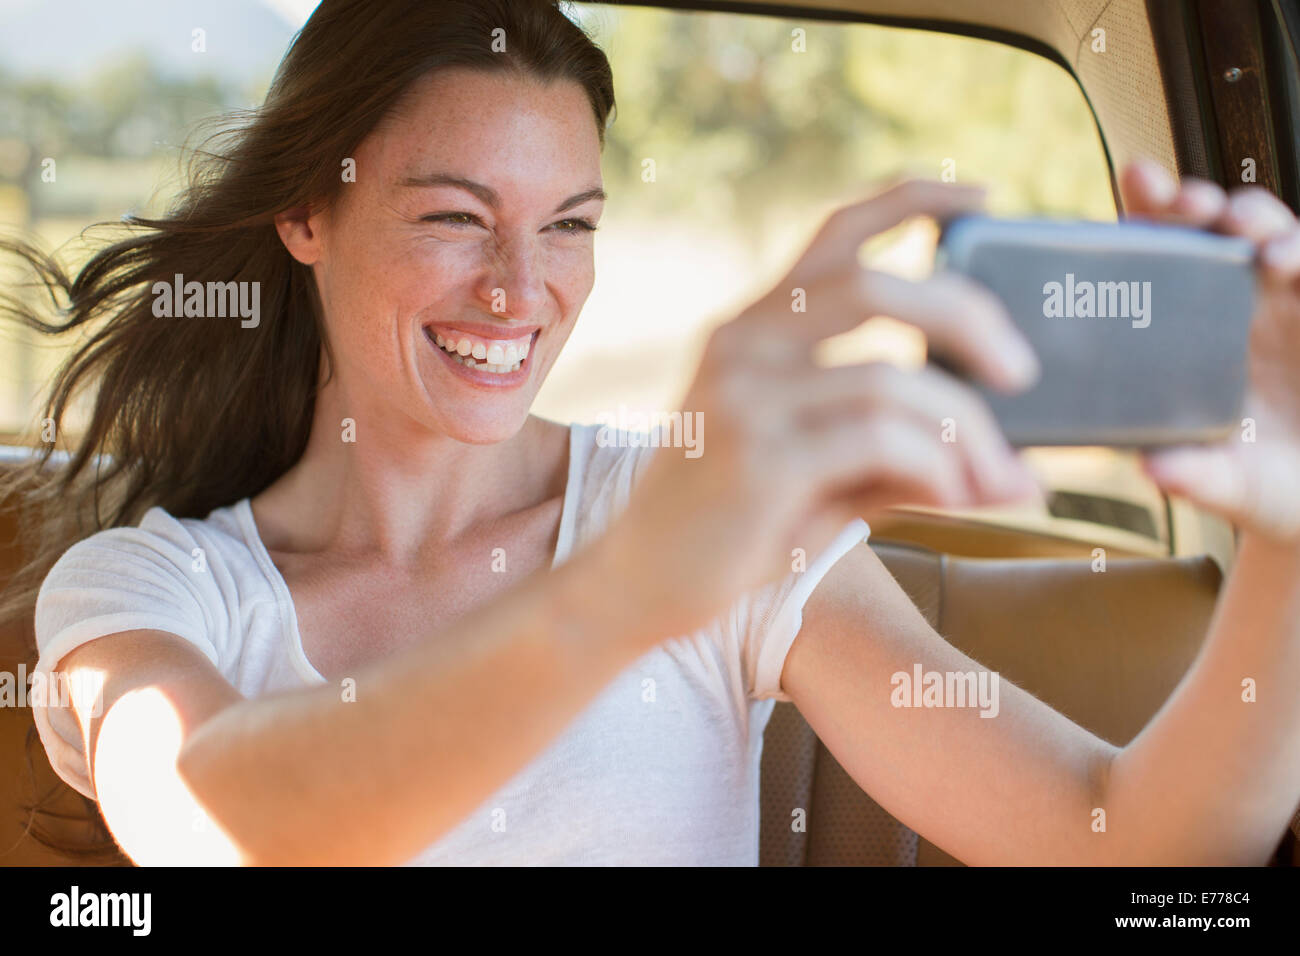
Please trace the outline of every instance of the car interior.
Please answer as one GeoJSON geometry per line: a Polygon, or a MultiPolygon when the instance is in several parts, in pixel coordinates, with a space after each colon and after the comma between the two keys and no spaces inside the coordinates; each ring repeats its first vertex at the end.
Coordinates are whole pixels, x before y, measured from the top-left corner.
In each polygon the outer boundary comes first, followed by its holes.
{"type": "MultiPolygon", "coordinates": [[[[1125,478],[1121,468],[1067,450],[1027,452],[1050,482],[1043,512],[964,512],[902,507],[872,526],[871,546],[929,621],[952,644],[1106,740],[1122,746],[1135,736],[1172,692],[1198,652],[1234,553],[1234,533],[1227,523],[1125,478]]],[[[1103,148],[1116,210],[1123,214],[1114,173],[1128,158],[1151,156],[1173,171],[1233,186],[1246,177],[1277,193],[1294,209],[1300,201],[1300,162],[1296,154],[1300,12],[1289,0],[824,0],[675,2],[639,4],[688,16],[700,11],[740,18],[771,17],[821,26],[864,24],[976,38],[1049,60],[1072,78],[1088,106],[1103,148]]],[[[762,762],[761,865],[958,866],[959,862],[895,819],[856,785],[790,703],[777,703],[766,732],[762,762]],[[791,827],[792,809],[806,808],[807,827],[791,827]]],[[[47,848],[33,835],[26,807],[38,795],[52,794],[53,822],[70,841],[89,833],[83,800],[53,773],[25,713],[0,707],[0,762],[20,772],[0,774],[0,863],[7,865],[129,864],[125,858],[75,860],[47,848]]],[[[0,633],[0,669],[31,663],[31,626],[0,633]]],[[[22,562],[12,517],[7,511],[0,532],[0,580],[22,562]]],[[[1300,811],[1275,853],[1274,865],[1300,866],[1300,811]]],[[[10,444],[0,463],[19,461],[25,452],[10,444]]]]}

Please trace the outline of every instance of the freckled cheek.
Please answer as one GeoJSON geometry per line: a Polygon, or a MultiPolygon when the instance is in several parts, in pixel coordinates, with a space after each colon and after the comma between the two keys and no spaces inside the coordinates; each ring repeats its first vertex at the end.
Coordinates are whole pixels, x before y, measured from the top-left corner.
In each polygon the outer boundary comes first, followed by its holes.
{"type": "Polygon", "coordinates": [[[435,315],[457,310],[458,301],[472,294],[475,269],[461,256],[443,256],[438,257],[424,256],[413,256],[388,268],[380,284],[380,299],[384,304],[383,314],[408,327],[413,323],[422,324],[435,315]]]}
{"type": "Polygon", "coordinates": [[[560,308],[562,321],[572,322],[588,297],[594,285],[595,277],[594,262],[590,249],[582,253],[576,251],[569,256],[559,257],[551,264],[552,287],[556,290],[560,308]]]}
{"type": "Polygon", "coordinates": [[[403,301],[415,304],[416,308],[423,309],[473,297],[476,284],[487,266],[484,250],[476,244],[463,243],[426,246],[413,252],[406,261],[398,285],[403,291],[403,301]]]}
{"type": "Polygon", "coordinates": [[[437,307],[438,284],[427,272],[395,267],[389,264],[353,274],[346,288],[332,287],[332,301],[327,307],[327,332],[340,355],[341,364],[357,361],[374,371],[389,373],[401,363],[401,354],[421,314],[437,307]]]}

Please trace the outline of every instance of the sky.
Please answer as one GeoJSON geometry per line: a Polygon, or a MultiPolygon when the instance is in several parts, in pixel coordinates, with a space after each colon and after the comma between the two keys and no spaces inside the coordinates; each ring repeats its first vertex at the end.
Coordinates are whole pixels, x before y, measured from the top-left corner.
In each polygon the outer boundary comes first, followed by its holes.
{"type": "Polygon", "coordinates": [[[317,5],[317,0],[89,0],[0,0],[0,63],[6,71],[25,76],[45,75],[76,83],[94,74],[105,62],[120,58],[124,53],[145,50],[165,72],[193,75],[195,57],[202,57],[206,71],[226,80],[243,83],[251,75],[272,73],[291,37],[317,5]],[[205,30],[206,52],[197,54],[191,47],[194,28],[205,30]]]}

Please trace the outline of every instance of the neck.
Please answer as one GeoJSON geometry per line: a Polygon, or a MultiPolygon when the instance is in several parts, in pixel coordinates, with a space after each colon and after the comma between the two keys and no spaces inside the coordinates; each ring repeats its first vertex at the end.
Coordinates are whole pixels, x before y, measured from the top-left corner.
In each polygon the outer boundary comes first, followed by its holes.
{"type": "Polygon", "coordinates": [[[490,445],[465,444],[386,409],[381,413],[347,395],[336,378],[318,393],[308,446],[297,464],[253,501],[265,545],[273,551],[337,553],[377,558],[397,566],[410,566],[469,530],[562,493],[564,456],[556,456],[560,426],[530,415],[515,436],[490,445]]]}

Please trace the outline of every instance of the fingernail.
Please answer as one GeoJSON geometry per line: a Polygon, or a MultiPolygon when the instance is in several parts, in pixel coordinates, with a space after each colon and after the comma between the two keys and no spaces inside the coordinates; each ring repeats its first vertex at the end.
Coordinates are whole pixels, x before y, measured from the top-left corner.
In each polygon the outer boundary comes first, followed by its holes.
{"type": "Polygon", "coordinates": [[[1166,169],[1153,161],[1145,161],[1143,167],[1153,199],[1161,203],[1166,204],[1173,201],[1177,194],[1177,185],[1166,169]]]}
{"type": "Polygon", "coordinates": [[[1009,448],[1007,456],[1003,461],[994,480],[996,486],[993,490],[994,497],[999,501],[1011,503],[1022,500],[1028,495],[1030,489],[1026,484],[1022,466],[1009,448]]]}
{"type": "Polygon", "coordinates": [[[1288,270],[1300,265],[1300,233],[1291,233],[1277,240],[1267,243],[1262,250],[1261,255],[1266,265],[1276,270],[1288,270]]]}
{"type": "Polygon", "coordinates": [[[1015,459],[1013,469],[1008,479],[1008,489],[1014,492],[1018,500],[1042,500],[1041,489],[1036,478],[1019,459],[1015,459]]]}
{"type": "Polygon", "coordinates": [[[1027,387],[1036,381],[1041,371],[1040,365],[1033,351],[1019,339],[1012,339],[1002,355],[1001,365],[1011,384],[1018,387],[1027,387]]]}

